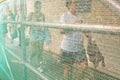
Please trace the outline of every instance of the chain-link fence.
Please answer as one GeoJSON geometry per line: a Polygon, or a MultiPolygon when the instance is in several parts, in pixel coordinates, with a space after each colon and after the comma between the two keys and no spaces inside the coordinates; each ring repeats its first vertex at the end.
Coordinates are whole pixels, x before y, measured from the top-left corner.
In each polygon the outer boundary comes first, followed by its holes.
{"type": "MultiPolygon", "coordinates": [[[[30,13],[34,10],[34,3],[36,0],[6,0],[5,5],[4,4],[0,4],[0,56],[0,80],[116,80],[120,80],[120,64],[119,66],[120,60],[120,29],[119,24],[120,26],[119,9],[119,1],[101,0],[78,0],[80,4],[79,9],[80,14],[84,19],[83,23],[81,24],[63,24],[59,23],[60,17],[63,13],[63,12],[67,10],[66,5],[66,0],[37,0],[38,2],[41,1],[42,5],[41,9],[45,16],[45,20],[46,22],[39,22],[39,21],[41,21],[41,17],[37,19],[37,17],[36,17],[35,21],[38,21],[38,22],[33,22],[34,18],[33,19],[33,21],[27,22],[25,21],[29,18],[28,15],[30,13]],[[71,55],[67,55],[68,59],[66,60],[69,61],[69,56],[73,59],[79,58],[83,58],[83,61],[77,61],[75,59],[74,63],[65,65],[67,64],[61,62],[63,56],[61,56],[62,52],[61,48],[61,44],[65,34],[64,32],[61,32],[63,29],[69,32],[70,31],[78,32],[82,33],[83,44],[81,45],[84,47],[84,51],[80,51],[86,54],[86,61],[85,65],[81,67],[82,63],[84,60],[83,57],[85,56],[75,56],[79,54],[80,53],[76,53],[71,56],[71,55]],[[36,37],[36,32],[33,29],[33,33],[35,33],[32,37],[35,37],[37,41],[37,39],[42,38],[44,39],[46,43],[42,42],[42,39],[40,42],[36,42],[35,44],[30,41],[31,35],[30,37],[30,32],[31,32],[30,28],[32,28],[41,30],[38,37],[36,37]],[[33,55],[32,59],[30,59],[30,55],[33,55]],[[45,29],[45,33],[41,31],[45,29]],[[36,53],[37,53],[37,55],[33,53],[32,52],[32,51],[36,53]],[[9,21],[2,21],[4,20],[11,20],[9,21]],[[38,59],[42,60],[38,62],[38,59]],[[8,34],[6,38],[6,33],[8,34]],[[97,24],[101,24],[102,25],[97,25],[97,24]],[[111,25],[112,26],[107,26],[107,25],[111,25]],[[43,51],[40,50],[43,48],[43,51]],[[47,36],[47,38],[44,37],[47,36]],[[85,69],[82,68],[85,67],[85,69]],[[46,23],[49,22],[51,23],[46,23]],[[41,27],[36,27],[39,26],[41,27]],[[39,47],[42,46],[44,47],[39,47]],[[66,68],[67,65],[67,70],[66,68]],[[67,75],[67,79],[66,78],[67,75]]],[[[33,16],[35,18],[36,14],[33,16]]],[[[70,45],[70,47],[72,46],[74,45],[70,45]]],[[[70,36],[72,35],[67,35],[70,36]]]]}
{"type": "MultiPolygon", "coordinates": [[[[36,68],[37,60],[37,56],[34,57],[31,63],[28,62],[29,48],[29,46],[27,45],[23,45],[26,47],[19,47],[19,46],[15,44],[18,43],[17,40],[12,43],[9,41],[8,40],[5,44],[7,45],[1,46],[2,55],[1,53],[1,62],[0,68],[2,72],[2,74],[5,74],[1,77],[5,78],[2,80],[64,80],[64,64],[59,61],[59,57],[61,53],[60,50],[60,46],[63,35],[62,36],[59,32],[59,29],[54,29],[50,28],[51,33],[52,43],[49,50],[45,45],[44,49],[42,57],[43,57],[43,65],[42,63],[43,72],[41,72],[36,68]]],[[[88,68],[83,71],[82,72],[82,68],[80,68],[78,63],[74,63],[73,65],[70,65],[71,67],[69,78],[69,80],[119,80],[119,60],[120,62],[119,56],[120,58],[119,53],[120,40],[119,32],[116,31],[114,35],[114,32],[112,33],[105,31],[103,33],[97,32],[89,32],[89,37],[88,34],[88,30],[87,32],[87,38],[85,34],[84,39],[84,44],[86,51],[88,62],[88,68]],[[90,45],[89,44],[89,40],[92,36],[93,41],[92,48],[88,46],[92,46],[90,45]],[[90,53],[92,50],[94,54],[90,54],[90,53]],[[104,59],[102,58],[100,57],[104,57],[104,59]],[[94,55],[97,54],[99,55],[94,55]],[[104,67],[103,65],[104,62],[104,67]],[[97,49],[97,53],[96,51],[97,49]],[[96,68],[95,66],[96,64],[96,68]]]]}

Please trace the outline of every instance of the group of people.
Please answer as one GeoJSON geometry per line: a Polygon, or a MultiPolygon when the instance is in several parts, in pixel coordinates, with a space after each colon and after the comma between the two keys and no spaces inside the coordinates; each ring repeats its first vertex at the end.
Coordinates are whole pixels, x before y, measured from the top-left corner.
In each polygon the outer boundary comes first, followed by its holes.
{"type": "MultiPolygon", "coordinates": [[[[75,63],[79,64],[79,65],[82,70],[82,72],[86,69],[88,65],[87,60],[85,49],[83,43],[83,32],[82,32],[75,30],[71,30],[63,29],[59,32],[64,35],[64,37],[61,43],[61,61],[64,65],[64,80],[69,80],[70,77],[69,76],[71,75],[72,65],[75,63]]],[[[37,69],[41,72],[43,72],[43,68],[40,66],[44,64],[43,61],[43,47],[45,42],[48,46],[51,42],[50,36],[51,36],[49,31],[48,28],[41,27],[37,26],[36,27],[32,26],[31,28],[30,26],[30,33],[29,52],[28,62],[31,63],[32,59],[36,56],[37,56],[37,69]]],[[[71,24],[82,24],[84,22],[82,18],[79,14],[78,12],[79,4],[79,0],[66,0],[66,6],[68,10],[68,11],[63,14],[60,19],[61,24],[62,23],[71,24]]],[[[40,1],[36,1],[34,5],[34,12],[31,12],[26,19],[27,21],[38,22],[45,22],[45,16],[41,11],[41,3],[40,1]]],[[[11,21],[14,17],[11,16],[11,21]]],[[[81,74],[78,74],[78,78],[79,76],[81,74]]],[[[10,15],[12,15],[11,13],[10,15]]],[[[21,44],[21,41],[20,42],[21,44]]]]}
{"type": "MultiPolygon", "coordinates": [[[[83,70],[86,68],[87,64],[87,58],[85,52],[85,50],[83,44],[83,33],[75,30],[61,30],[61,33],[65,35],[61,44],[61,61],[64,65],[64,76],[65,80],[67,80],[71,77],[69,77],[71,73],[72,65],[76,62],[81,66],[79,67],[84,69],[83,70]]],[[[35,27],[31,27],[30,30],[30,51],[29,62],[31,62],[32,58],[37,55],[37,62],[38,60],[37,65],[38,69],[42,72],[43,70],[41,66],[41,65],[45,64],[43,62],[42,54],[43,52],[43,48],[44,42],[49,42],[49,43],[52,41],[47,41],[45,40],[51,40],[48,37],[49,35],[50,37],[50,33],[48,33],[48,29],[43,27],[39,28],[35,27]],[[46,38],[47,36],[47,39],[46,38]]],[[[83,21],[82,17],[77,13],[77,10],[79,6],[79,1],[77,0],[67,0],[66,2],[66,6],[68,9],[68,11],[61,16],[60,22],[63,23],[70,23],[74,24],[78,23],[81,24],[83,21]]],[[[36,1],[34,5],[34,12],[31,12],[28,17],[28,21],[39,22],[43,22],[45,21],[45,17],[43,13],[40,11],[41,7],[41,3],[40,1],[36,1]]]]}
{"type": "MultiPolygon", "coordinates": [[[[10,24],[7,24],[10,36],[11,40],[11,43],[15,42],[14,41],[14,39],[18,38],[19,39],[19,43],[18,46],[21,46],[21,31],[20,30],[21,28],[19,24],[14,24],[8,23],[10,24]]],[[[7,20],[12,21],[19,21],[20,19],[20,12],[18,7],[16,13],[13,13],[10,9],[7,16],[7,20]]]]}

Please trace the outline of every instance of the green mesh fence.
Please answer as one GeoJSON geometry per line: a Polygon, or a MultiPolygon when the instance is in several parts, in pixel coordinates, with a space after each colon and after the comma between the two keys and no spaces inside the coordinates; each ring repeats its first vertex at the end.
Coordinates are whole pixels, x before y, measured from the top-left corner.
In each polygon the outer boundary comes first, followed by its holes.
{"type": "MultiPolygon", "coordinates": [[[[14,21],[13,23],[8,23],[9,27],[7,27],[7,23],[2,23],[2,20],[6,20],[4,16],[3,16],[6,11],[8,7],[8,5],[4,8],[3,4],[1,5],[0,6],[0,55],[0,80],[116,80],[120,80],[120,64],[119,66],[120,60],[120,35],[119,30],[120,30],[117,26],[116,31],[114,31],[104,30],[100,32],[99,30],[91,28],[94,30],[89,29],[85,28],[89,33],[84,34],[84,44],[85,50],[87,57],[88,65],[86,69],[84,70],[80,68],[78,63],[74,63],[73,65],[69,65],[70,68],[71,66],[70,73],[70,74],[67,79],[64,78],[64,68],[65,64],[61,63],[59,58],[61,54],[60,49],[61,42],[64,34],[60,34],[60,29],[54,29],[56,28],[60,28],[55,26],[55,24],[51,29],[51,26],[48,26],[48,30],[50,30],[51,36],[51,40],[52,42],[50,46],[50,51],[47,45],[44,46],[42,58],[43,58],[43,64],[39,65],[42,67],[43,71],[38,70],[37,60],[37,56],[34,56],[30,64],[29,62],[28,55],[30,54],[29,47],[29,28],[26,27],[26,25],[38,25],[33,22],[27,23],[20,24],[22,28],[21,30],[22,32],[22,38],[21,36],[22,42],[22,46],[18,45],[19,44],[18,35],[21,35],[15,32],[13,36],[17,39],[13,40],[10,37],[10,31],[8,30],[8,34],[6,30],[19,25],[13,25],[14,21]],[[92,48],[90,42],[88,41],[92,42],[92,48]],[[7,33],[7,35],[3,33],[3,32],[7,33]],[[25,35],[24,32],[24,28],[25,30],[25,35]],[[95,54],[90,54],[93,53],[95,54]]],[[[117,12],[114,16],[113,14],[107,15],[108,14],[103,15],[102,12],[101,7],[97,6],[97,7],[101,9],[95,10],[93,14],[88,14],[92,12],[91,6],[96,7],[95,2],[91,0],[88,0],[88,2],[89,3],[85,3],[81,4],[80,8],[84,8],[84,10],[78,12],[85,13],[84,15],[83,14],[86,20],[88,19],[88,23],[93,23],[113,25],[112,27],[114,27],[114,25],[119,25],[119,12],[117,12]],[[96,15],[101,12],[101,15],[96,15]],[[111,16],[108,18],[109,17],[106,18],[105,16],[111,16]],[[89,4],[88,8],[85,7],[89,4]],[[94,13],[94,19],[92,18],[94,13]],[[90,20],[88,18],[92,16],[90,20]],[[102,19],[102,17],[105,17],[105,18],[102,19]],[[85,16],[85,14],[87,14],[87,16],[85,16]],[[95,5],[90,5],[93,4],[95,5]],[[118,18],[115,17],[117,16],[118,18]]],[[[62,13],[66,8],[61,6],[65,6],[65,0],[61,1],[62,0],[53,0],[49,1],[52,3],[47,2],[47,0],[42,0],[43,4],[42,5],[42,10],[44,14],[45,12],[46,21],[49,22],[59,22],[59,18],[62,13]]],[[[19,4],[20,0],[14,0],[12,3],[11,1],[9,6],[13,5],[12,6],[11,11],[14,6],[14,11],[11,12],[17,11],[15,5],[20,5],[21,13],[22,14],[26,14],[21,16],[21,19],[30,12],[33,8],[33,0],[23,0],[24,2],[21,1],[21,5],[19,4]],[[22,10],[22,5],[23,3],[25,7],[22,10]],[[31,10],[27,9],[25,8],[30,8],[31,10]],[[25,10],[24,12],[21,11],[25,10]]],[[[109,6],[106,5],[107,7],[112,8],[110,10],[114,11],[114,8],[109,7],[110,5],[115,6],[109,3],[109,6]]],[[[11,14],[12,18],[8,20],[14,20],[15,16],[11,14]]],[[[104,5],[107,3],[103,0],[100,1],[104,3],[104,5]]],[[[82,33],[83,32],[85,31],[81,29],[82,33]]],[[[98,5],[99,3],[101,3],[96,1],[98,5]]],[[[24,20],[20,21],[24,23],[24,20]]],[[[86,2],[87,0],[82,1],[84,2],[85,1],[86,2]]]]}
{"type": "MultiPolygon", "coordinates": [[[[58,61],[58,55],[54,53],[48,52],[50,51],[45,51],[43,52],[44,66],[44,72],[39,72],[35,67],[36,61],[36,57],[33,59],[32,64],[26,63],[23,59],[22,49],[14,44],[7,42],[7,46],[5,46],[1,48],[3,52],[0,53],[4,53],[5,51],[5,55],[1,54],[1,63],[0,67],[1,75],[0,75],[3,80],[63,80],[63,72],[64,68],[62,63],[58,61]],[[24,71],[24,67],[26,67],[26,71],[24,71]],[[7,62],[6,60],[7,57],[7,62]],[[13,74],[13,79],[12,77],[13,74]]],[[[104,71],[105,69],[102,67],[100,67],[104,69],[102,71],[98,69],[95,69],[90,67],[81,74],[80,73],[76,72],[81,70],[81,69],[77,67],[79,66],[78,64],[74,64],[72,67],[72,72],[70,78],[70,80],[118,80],[120,79],[111,74],[112,73],[114,73],[114,71],[112,72],[112,69],[109,73],[104,71]],[[79,75],[79,74],[82,76],[78,79],[77,75],[79,75]]],[[[103,54],[105,58],[106,68],[109,67],[107,68],[111,67],[106,65],[110,65],[109,64],[109,63],[107,64],[107,57],[114,59],[115,59],[112,64],[116,65],[118,64],[117,61],[119,56],[114,55],[105,53],[105,55],[103,54]]],[[[101,47],[106,46],[108,47],[103,47],[105,48],[109,48],[107,45],[101,45],[103,46],[101,47]]],[[[118,69],[119,65],[113,68],[120,70],[118,69]]],[[[108,34],[106,35],[111,37],[116,35],[108,35],[108,34]]],[[[111,50],[105,49],[106,50],[111,52],[111,50]]],[[[115,51],[119,49],[115,48],[115,51]]],[[[113,42],[109,43],[112,44],[113,44],[113,42]]],[[[28,48],[27,46],[26,48],[28,48]]],[[[100,64],[99,66],[101,66],[100,64]]]]}

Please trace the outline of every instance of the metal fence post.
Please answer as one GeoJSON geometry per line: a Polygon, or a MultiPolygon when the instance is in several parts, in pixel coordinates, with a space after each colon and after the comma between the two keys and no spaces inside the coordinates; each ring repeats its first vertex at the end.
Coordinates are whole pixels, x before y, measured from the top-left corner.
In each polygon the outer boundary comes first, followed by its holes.
{"type": "MultiPolygon", "coordinates": [[[[23,24],[21,24],[21,30],[20,28],[21,36],[21,40],[20,38],[21,41],[23,53],[23,59],[25,63],[27,62],[26,59],[26,52],[25,39],[25,28],[23,24]]],[[[23,21],[25,20],[25,0],[20,0],[20,20],[23,21]]],[[[23,80],[27,80],[27,69],[25,65],[23,65],[23,80]]]]}

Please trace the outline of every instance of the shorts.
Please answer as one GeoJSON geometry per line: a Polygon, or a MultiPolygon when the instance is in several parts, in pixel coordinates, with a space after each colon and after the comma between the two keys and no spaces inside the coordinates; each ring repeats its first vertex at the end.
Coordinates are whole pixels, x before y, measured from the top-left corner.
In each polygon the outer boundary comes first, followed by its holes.
{"type": "Polygon", "coordinates": [[[45,39],[45,35],[44,31],[34,30],[33,29],[30,33],[30,41],[34,42],[38,41],[43,40],[45,39]]]}
{"type": "Polygon", "coordinates": [[[61,61],[62,63],[66,62],[69,63],[78,61],[82,62],[80,61],[86,61],[87,59],[85,52],[85,49],[84,49],[80,52],[81,51],[77,52],[72,52],[66,51],[62,49],[61,52],[62,53],[61,57],[61,61]]]}

